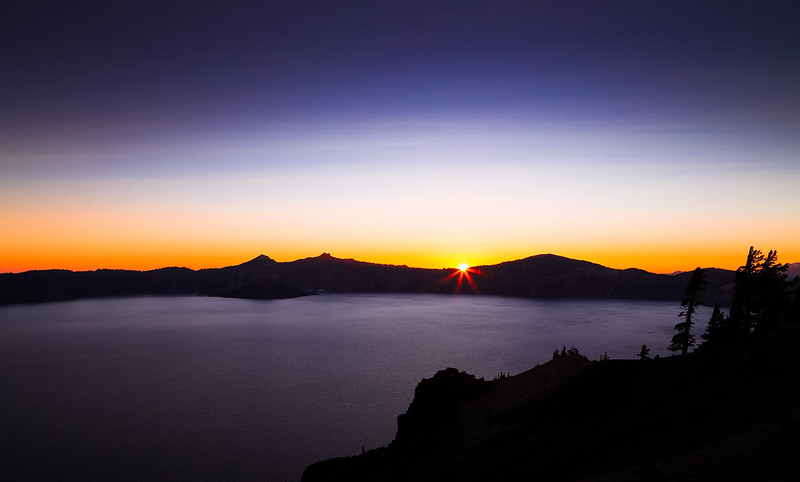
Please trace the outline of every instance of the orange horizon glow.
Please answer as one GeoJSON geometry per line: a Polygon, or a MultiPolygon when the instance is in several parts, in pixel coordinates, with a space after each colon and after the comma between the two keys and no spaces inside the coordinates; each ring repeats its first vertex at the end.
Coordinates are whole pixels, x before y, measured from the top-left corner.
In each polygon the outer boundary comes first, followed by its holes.
{"type": "MultiPolygon", "coordinates": [[[[446,269],[455,265],[455,273],[467,273],[471,267],[492,265],[540,254],[552,254],[599,264],[614,269],[636,268],[655,273],[669,274],[678,271],[689,271],[697,267],[735,270],[744,263],[749,246],[729,247],[715,251],[690,249],[666,251],[626,249],[618,252],[600,249],[579,250],[574,248],[559,251],[550,249],[531,249],[527,251],[499,251],[492,253],[470,255],[474,263],[452,262],[456,257],[444,252],[409,251],[407,255],[366,250],[360,255],[352,251],[321,249],[300,251],[287,249],[270,251],[248,246],[238,250],[207,249],[203,246],[165,246],[136,250],[129,246],[104,249],[100,246],[91,246],[81,250],[58,251],[38,250],[35,245],[27,251],[18,246],[11,256],[1,256],[0,261],[0,273],[16,273],[34,270],[65,269],[75,271],[88,271],[102,269],[149,270],[167,267],[184,267],[192,269],[217,268],[238,265],[263,254],[281,263],[317,256],[323,252],[329,252],[335,257],[345,259],[350,258],[365,262],[434,269],[446,269]]],[[[782,251],[778,249],[779,262],[785,263],[800,262],[800,251],[782,251]]],[[[775,248],[766,244],[753,244],[764,252],[775,248]]]]}
{"type": "MultiPolygon", "coordinates": [[[[743,264],[750,244],[764,251],[778,249],[780,262],[800,262],[798,184],[800,168],[785,163],[759,164],[696,158],[698,175],[686,178],[687,166],[659,158],[613,162],[605,158],[591,160],[589,148],[610,154],[630,142],[616,133],[569,131],[558,149],[529,150],[526,144],[507,150],[504,134],[454,122],[428,126],[443,136],[442,145],[428,143],[428,138],[400,137],[385,126],[365,138],[344,135],[334,143],[304,133],[285,149],[309,158],[304,163],[230,171],[221,166],[208,172],[161,172],[157,169],[132,175],[69,173],[53,177],[0,176],[0,273],[40,269],[153,269],[176,266],[198,269],[237,265],[262,254],[282,263],[326,253],[367,262],[439,269],[467,262],[472,266],[491,265],[547,253],[591,262],[618,269],[636,268],[659,274],[693,270],[696,266],[735,269],[743,264]],[[469,192],[470,202],[452,210],[447,200],[463,198],[469,192]],[[468,134],[481,142],[467,150],[462,141],[468,134]],[[403,157],[376,164],[371,160],[390,155],[403,157]],[[558,163],[567,151],[580,160],[558,163]],[[323,151],[330,162],[316,162],[323,151]],[[577,151],[568,151],[571,145],[585,146],[577,151]],[[749,196],[739,196],[746,184],[749,196]],[[480,155],[470,153],[480,145],[480,155]]],[[[199,148],[193,144],[175,147],[188,158],[199,148]]],[[[662,139],[649,149],[656,153],[671,145],[662,139]]],[[[221,150],[220,156],[236,158],[238,151],[221,150]]]]}

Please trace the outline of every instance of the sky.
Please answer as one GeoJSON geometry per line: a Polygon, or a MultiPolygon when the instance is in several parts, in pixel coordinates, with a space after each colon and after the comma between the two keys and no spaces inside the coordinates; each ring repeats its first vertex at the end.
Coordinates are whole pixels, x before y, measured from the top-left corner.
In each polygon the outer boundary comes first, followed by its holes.
{"type": "Polygon", "coordinates": [[[635,267],[665,273],[702,266],[734,269],[743,263],[749,246],[778,250],[780,262],[800,262],[800,13],[797,2],[515,1],[369,1],[215,2],[6,0],[0,4],[0,273],[53,268],[80,270],[103,268],[150,269],[166,266],[217,267],[238,264],[263,253],[280,262],[328,253],[341,258],[435,268],[496,263],[550,252],[619,268],[635,267]]]}

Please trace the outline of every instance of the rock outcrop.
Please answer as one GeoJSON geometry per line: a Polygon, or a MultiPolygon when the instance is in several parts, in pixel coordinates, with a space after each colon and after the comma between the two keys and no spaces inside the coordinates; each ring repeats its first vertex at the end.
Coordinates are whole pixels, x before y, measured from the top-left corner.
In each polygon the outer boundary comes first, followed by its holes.
{"type": "Polygon", "coordinates": [[[604,481],[797,480],[800,472],[797,456],[800,450],[800,326],[794,325],[738,345],[656,360],[616,360],[591,362],[577,355],[560,358],[513,377],[486,382],[450,368],[419,384],[409,410],[398,418],[397,438],[389,445],[357,456],[317,462],[304,472],[303,482],[358,481],[408,481],[565,480],[604,481]]]}

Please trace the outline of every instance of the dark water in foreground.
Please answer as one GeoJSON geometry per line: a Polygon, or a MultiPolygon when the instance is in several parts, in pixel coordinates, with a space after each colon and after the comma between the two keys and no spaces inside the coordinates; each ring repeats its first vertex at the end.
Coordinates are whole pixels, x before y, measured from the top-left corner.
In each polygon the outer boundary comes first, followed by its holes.
{"type": "MultiPolygon", "coordinates": [[[[180,479],[298,480],[304,467],[318,459],[354,454],[392,441],[396,416],[407,409],[418,381],[449,365],[490,379],[502,371],[518,373],[550,359],[554,348],[573,344],[590,357],[634,358],[643,343],[664,356],[680,310],[679,303],[587,300],[551,301],[487,297],[420,295],[324,295],[287,300],[261,301],[198,297],[155,297],[100,299],[0,308],[0,417],[5,448],[0,456],[0,478],[24,474],[62,479],[74,478],[171,480],[180,479]]],[[[711,310],[700,309],[698,337],[711,310]]]]}

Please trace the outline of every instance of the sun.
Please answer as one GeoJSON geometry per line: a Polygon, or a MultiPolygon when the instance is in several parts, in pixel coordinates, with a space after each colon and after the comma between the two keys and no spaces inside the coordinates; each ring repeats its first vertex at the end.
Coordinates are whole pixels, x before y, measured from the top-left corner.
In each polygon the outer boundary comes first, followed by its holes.
{"type": "Polygon", "coordinates": [[[458,268],[458,270],[462,272],[466,272],[469,268],[470,267],[468,264],[464,263],[460,263],[457,268],[458,268]]]}

